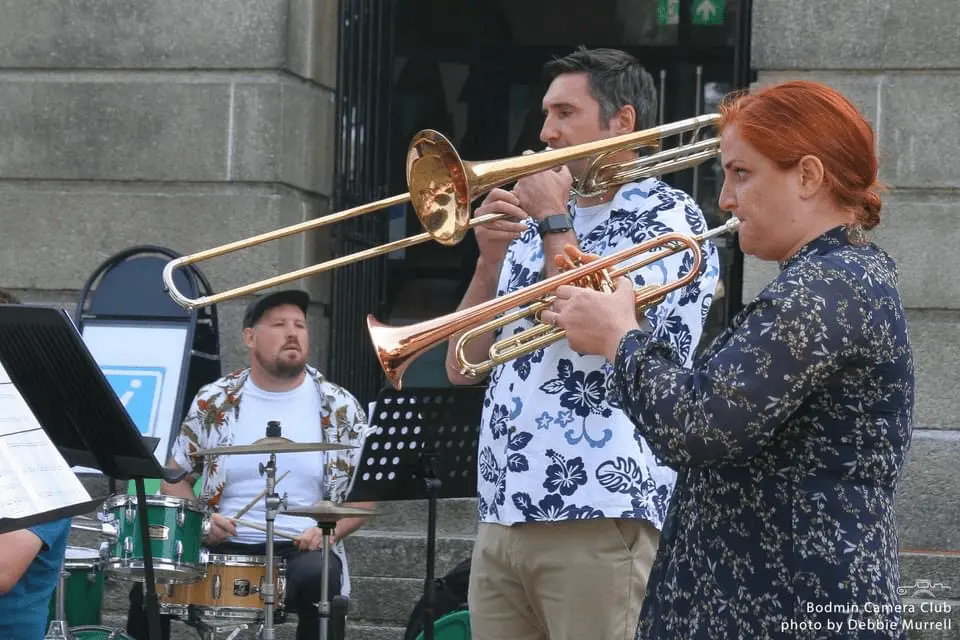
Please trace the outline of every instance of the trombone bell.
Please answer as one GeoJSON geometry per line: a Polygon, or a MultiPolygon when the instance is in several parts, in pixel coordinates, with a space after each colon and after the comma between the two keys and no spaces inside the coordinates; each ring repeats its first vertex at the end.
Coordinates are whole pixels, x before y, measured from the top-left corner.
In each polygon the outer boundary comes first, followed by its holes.
{"type": "Polygon", "coordinates": [[[436,241],[445,246],[453,246],[461,241],[470,227],[470,204],[477,194],[470,192],[478,190],[470,178],[467,167],[448,139],[438,132],[424,129],[415,136],[408,150],[406,171],[411,202],[423,227],[436,241]]]}

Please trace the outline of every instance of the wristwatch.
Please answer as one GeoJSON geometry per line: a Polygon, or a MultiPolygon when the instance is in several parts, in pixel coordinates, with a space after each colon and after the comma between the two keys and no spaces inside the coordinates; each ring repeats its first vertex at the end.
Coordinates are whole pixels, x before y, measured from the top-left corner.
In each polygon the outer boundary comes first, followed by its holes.
{"type": "Polygon", "coordinates": [[[573,225],[571,217],[566,213],[560,213],[547,216],[538,222],[539,235],[543,236],[547,234],[566,232],[573,229],[573,225]]]}

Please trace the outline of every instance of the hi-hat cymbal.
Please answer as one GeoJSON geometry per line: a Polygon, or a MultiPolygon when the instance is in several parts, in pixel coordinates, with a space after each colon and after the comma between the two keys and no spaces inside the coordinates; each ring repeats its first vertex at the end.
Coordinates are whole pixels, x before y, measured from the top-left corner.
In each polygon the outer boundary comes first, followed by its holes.
{"type": "Polygon", "coordinates": [[[261,454],[295,452],[346,450],[355,448],[354,446],[335,443],[298,443],[283,437],[264,437],[248,445],[230,445],[199,450],[196,454],[201,456],[222,455],[253,454],[261,454]]]}
{"type": "Polygon", "coordinates": [[[334,522],[344,518],[357,517],[366,517],[378,514],[374,510],[344,505],[340,505],[330,501],[320,501],[305,507],[297,507],[279,512],[285,515],[308,517],[320,522],[334,522]]]}

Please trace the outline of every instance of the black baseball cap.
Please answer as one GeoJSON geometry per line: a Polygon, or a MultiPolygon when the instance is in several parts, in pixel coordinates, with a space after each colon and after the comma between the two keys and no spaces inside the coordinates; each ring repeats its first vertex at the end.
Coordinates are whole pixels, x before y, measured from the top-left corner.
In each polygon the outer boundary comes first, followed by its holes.
{"type": "Polygon", "coordinates": [[[275,307],[286,304],[292,304],[298,306],[306,315],[310,300],[309,295],[304,291],[297,289],[291,289],[268,294],[250,303],[245,312],[243,323],[243,328],[251,328],[260,318],[265,312],[275,307]]]}

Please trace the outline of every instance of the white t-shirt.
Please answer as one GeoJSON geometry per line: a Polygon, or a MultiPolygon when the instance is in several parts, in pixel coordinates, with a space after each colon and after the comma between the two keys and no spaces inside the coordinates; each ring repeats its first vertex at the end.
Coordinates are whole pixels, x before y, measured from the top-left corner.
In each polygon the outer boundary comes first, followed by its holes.
{"type": "MultiPolygon", "coordinates": [[[[259,388],[251,378],[245,382],[242,411],[234,424],[234,445],[250,444],[266,435],[266,426],[269,421],[279,421],[282,437],[298,442],[315,442],[322,431],[320,421],[321,407],[314,380],[305,376],[303,384],[287,392],[269,392],[259,388]]],[[[276,457],[277,480],[286,472],[286,476],[277,484],[276,493],[287,498],[287,509],[309,506],[323,499],[323,472],[326,454],[322,452],[298,452],[294,453],[278,453],[276,457]]],[[[260,474],[259,465],[269,462],[269,454],[224,455],[220,460],[226,474],[220,512],[224,514],[233,514],[249,504],[250,500],[265,489],[265,476],[260,474]]],[[[311,519],[277,513],[274,527],[296,535],[316,524],[311,519]]],[[[265,537],[264,533],[238,524],[236,536],[226,539],[231,542],[250,543],[262,543],[265,537]]],[[[265,502],[261,499],[241,518],[265,525],[265,502]]]]}

